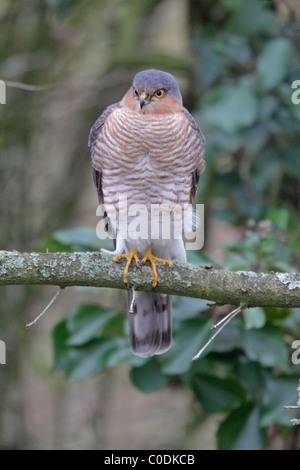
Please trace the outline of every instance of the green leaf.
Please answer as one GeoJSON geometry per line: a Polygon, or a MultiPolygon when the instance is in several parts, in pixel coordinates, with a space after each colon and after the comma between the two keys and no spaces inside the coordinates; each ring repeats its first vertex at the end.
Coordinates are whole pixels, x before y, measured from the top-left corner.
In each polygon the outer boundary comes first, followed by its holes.
{"type": "Polygon", "coordinates": [[[95,250],[99,251],[101,241],[99,239],[96,234],[96,229],[84,227],[77,227],[73,228],[68,229],[55,231],[52,235],[52,238],[58,242],[63,245],[71,246],[73,245],[85,247],[95,250]]]}
{"type": "Polygon", "coordinates": [[[202,312],[208,310],[207,304],[207,300],[191,298],[187,297],[173,296],[173,317],[174,325],[179,321],[181,321],[198,316],[202,312]]]}
{"type": "Polygon", "coordinates": [[[72,252],[72,246],[70,245],[61,243],[52,236],[50,236],[43,242],[40,248],[41,253],[42,252],[72,252]]]}
{"type": "Polygon", "coordinates": [[[263,410],[261,424],[264,426],[269,426],[273,424],[279,424],[289,426],[290,424],[290,419],[299,417],[299,410],[295,409],[290,409],[290,410],[283,408],[287,405],[294,405],[297,400],[297,386],[299,382],[299,377],[272,377],[270,376],[267,381],[263,401],[263,410]]]}
{"type": "Polygon", "coordinates": [[[71,359],[72,353],[70,349],[67,344],[67,342],[69,335],[66,320],[64,320],[57,324],[54,329],[52,334],[54,349],[54,369],[56,370],[65,369],[69,364],[71,359]]]}
{"type": "MultiPolygon", "coordinates": [[[[262,96],[260,102],[260,108],[259,113],[260,121],[265,121],[267,122],[273,116],[280,106],[280,102],[277,97],[276,97],[272,95],[265,95],[267,96],[262,96]]],[[[262,138],[264,137],[266,142],[268,135],[268,133],[267,133],[265,128],[261,127],[261,122],[258,127],[258,129],[261,133],[262,134],[262,138]]],[[[255,145],[255,143],[252,144],[255,145]]]]}
{"type": "Polygon", "coordinates": [[[252,125],[256,120],[258,112],[258,103],[255,95],[249,87],[243,84],[239,84],[233,85],[229,84],[220,87],[211,92],[204,102],[203,105],[203,118],[208,125],[222,130],[229,133],[235,132],[252,125]]]}
{"type": "MultiPolygon", "coordinates": [[[[256,157],[256,156],[263,148],[266,144],[268,139],[268,135],[265,129],[259,123],[250,128],[245,130],[243,134],[243,146],[245,146],[246,152],[249,156],[256,157]]],[[[260,113],[262,113],[262,110],[267,111],[266,108],[267,107],[264,102],[261,102],[260,113]]],[[[267,101],[267,97],[266,97],[264,101],[267,101]]],[[[271,97],[270,98],[271,101],[271,97]]]]}
{"type": "MultiPolygon", "coordinates": [[[[290,103],[291,108],[291,112],[295,120],[300,121],[300,103],[296,104],[291,101],[291,105],[290,103]]],[[[300,97],[299,92],[299,87],[298,90],[294,89],[291,91],[291,95],[293,95],[293,93],[298,92],[293,97],[294,100],[296,98],[298,101],[300,97]]]]}
{"type": "Polygon", "coordinates": [[[235,370],[235,376],[237,380],[246,391],[251,394],[255,397],[260,397],[262,391],[265,386],[265,371],[263,367],[257,362],[253,362],[248,360],[245,356],[239,356],[234,366],[235,370]]]}
{"type": "Polygon", "coordinates": [[[257,73],[257,84],[262,91],[267,91],[279,85],[287,74],[290,63],[291,48],[291,44],[289,40],[283,37],[273,39],[267,43],[257,60],[256,75],[257,73]]]}
{"type": "Polygon", "coordinates": [[[203,250],[187,250],[187,262],[196,265],[207,265],[216,266],[217,263],[203,250]]]}
{"type": "Polygon", "coordinates": [[[300,308],[295,308],[293,309],[289,309],[289,316],[285,319],[284,324],[283,326],[293,333],[294,337],[296,337],[299,335],[300,315],[300,308]]]}
{"type": "MultiPolygon", "coordinates": [[[[112,313],[110,318],[107,318],[107,322],[105,322],[101,328],[101,334],[104,336],[111,337],[124,337],[124,334],[127,338],[129,337],[128,332],[128,327],[127,318],[126,314],[122,313],[117,314],[111,310],[105,309],[108,314],[108,312],[112,313]]],[[[125,309],[125,304],[124,307],[125,309]]]]}
{"type": "Polygon", "coordinates": [[[287,208],[283,207],[279,208],[277,208],[273,210],[268,212],[268,217],[277,228],[283,230],[287,230],[289,225],[290,217],[291,216],[290,212],[287,208]]]}
{"type": "Polygon", "coordinates": [[[266,316],[263,309],[258,307],[247,309],[243,312],[243,316],[245,323],[245,328],[248,329],[253,329],[251,328],[259,329],[263,327],[265,325],[266,321],[266,316]]]}
{"type": "Polygon", "coordinates": [[[244,37],[257,35],[259,33],[267,34],[275,31],[276,27],[276,15],[259,0],[245,0],[238,2],[235,0],[225,0],[225,4],[231,11],[230,19],[227,23],[227,28],[235,33],[240,34],[244,37]]]}
{"type": "Polygon", "coordinates": [[[280,326],[282,325],[282,320],[289,318],[292,316],[292,311],[290,308],[286,307],[280,307],[282,308],[276,307],[265,307],[264,309],[265,315],[267,320],[275,326],[277,325],[280,326]]]}
{"type": "Polygon", "coordinates": [[[196,78],[195,83],[200,93],[204,90],[211,86],[222,75],[224,67],[221,59],[218,55],[215,50],[214,43],[207,37],[198,30],[195,35],[193,44],[198,51],[201,59],[196,65],[196,78]]]}
{"type": "Polygon", "coordinates": [[[228,352],[240,347],[241,338],[239,330],[234,322],[230,322],[215,339],[211,342],[209,349],[212,352],[216,352],[221,353],[228,352]]]}
{"type": "Polygon", "coordinates": [[[145,364],[140,367],[133,367],[130,372],[130,377],[134,385],[140,390],[145,393],[153,392],[161,389],[168,385],[168,377],[167,377],[161,373],[159,365],[155,359],[149,359],[145,364]]]}
{"type": "Polygon", "coordinates": [[[219,450],[260,450],[264,449],[265,437],[264,431],[259,428],[260,413],[260,409],[253,404],[249,403],[231,412],[221,424],[217,433],[217,442],[219,450]]]}
{"type": "Polygon", "coordinates": [[[180,329],[174,333],[174,337],[172,347],[162,358],[162,371],[166,374],[178,374],[186,372],[192,365],[192,358],[205,343],[208,339],[211,333],[211,322],[201,319],[195,318],[193,319],[189,319],[180,323],[180,329]]]}
{"type": "Polygon", "coordinates": [[[103,307],[92,305],[81,305],[73,309],[67,319],[67,326],[69,333],[68,345],[81,345],[88,342],[93,338],[99,335],[101,329],[109,323],[114,321],[118,315],[116,312],[103,307]]]}
{"type": "MultiPolygon", "coordinates": [[[[63,321],[56,326],[53,332],[54,349],[55,353],[54,364],[54,369],[63,369],[69,379],[77,380],[82,379],[100,372],[107,368],[114,366],[123,361],[131,361],[133,355],[130,349],[128,339],[116,337],[103,337],[93,339],[82,345],[78,345],[84,340],[86,341],[89,336],[87,327],[83,336],[74,336],[78,341],[77,345],[70,344],[70,331],[68,327],[67,321],[63,321]]],[[[78,321],[76,328],[81,324],[78,321]]]]}
{"type": "Polygon", "coordinates": [[[191,385],[197,399],[202,405],[207,412],[212,413],[232,410],[238,407],[246,401],[246,395],[244,391],[237,382],[231,379],[214,377],[209,375],[197,374],[191,380],[191,385]]]}
{"type": "Polygon", "coordinates": [[[92,341],[84,346],[71,348],[73,355],[72,360],[68,365],[66,372],[69,379],[76,380],[82,379],[101,372],[106,368],[115,365],[120,362],[129,358],[131,354],[129,348],[128,342],[124,339],[120,338],[99,338],[92,341]],[[120,352],[122,349],[122,355],[120,352]]]}
{"type": "Polygon", "coordinates": [[[247,42],[246,38],[240,36],[234,35],[226,34],[213,41],[214,45],[214,50],[224,59],[225,65],[229,65],[234,64],[244,65],[251,60],[251,50],[247,42]]]}
{"type": "MultiPolygon", "coordinates": [[[[220,164],[220,158],[224,159],[224,152],[229,154],[235,151],[243,142],[240,134],[226,134],[221,131],[214,129],[212,130],[207,130],[206,134],[207,138],[206,149],[207,152],[210,156],[210,162],[211,166],[213,163],[216,165],[220,164]]],[[[199,189],[201,193],[201,188],[204,183],[205,185],[205,180],[203,177],[202,184],[199,189]]]]}
{"type": "Polygon", "coordinates": [[[125,362],[124,361],[132,363],[132,365],[138,364],[139,360],[144,359],[138,357],[133,354],[130,347],[128,338],[110,338],[114,346],[106,355],[104,364],[106,368],[113,367],[121,362],[125,362]]]}
{"type": "MultiPolygon", "coordinates": [[[[284,152],[285,153],[280,155],[281,159],[281,163],[284,169],[287,174],[294,178],[300,179],[300,169],[299,160],[300,146],[298,141],[296,144],[291,144],[287,146],[285,146],[284,152]]],[[[287,210],[288,214],[290,211],[287,210]]],[[[298,106],[300,109],[300,104],[298,106]]]]}
{"type": "MultiPolygon", "coordinates": [[[[225,254],[226,258],[226,267],[228,270],[235,271],[242,271],[247,270],[250,268],[249,263],[245,255],[246,253],[243,254],[235,253],[231,251],[227,251],[225,254]]],[[[249,255],[249,252],[246,254],[249,255]]]]}
{"type": "Polygon", "coordinates": [[[285,370],[289,367],[288,352],[284,340],[283,332],[281,328],[267,326],[259,330],[247,330],[241,331],[241,334],[243,347],[247,356],[250,360],[259,362],[262,366],[271,367],[276,366],[285,370]]]}

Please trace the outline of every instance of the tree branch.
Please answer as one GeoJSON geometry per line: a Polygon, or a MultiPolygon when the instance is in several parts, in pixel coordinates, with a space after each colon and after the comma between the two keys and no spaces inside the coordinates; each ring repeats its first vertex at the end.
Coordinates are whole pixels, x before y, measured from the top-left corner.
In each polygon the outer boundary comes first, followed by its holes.
{"type": "MultiPolygon", "coordinates": [[[[158,264],[158,285],[153,291],[163,293],[204,299],[221,304],[243,305],[249,307],[259,306],[264,307],[270,306],[277,307],[300,307],[300,274],[276,273],[267,274],[243,271],[234,272],[174,262],[172,269],[158,264]]],[[[137,290],[152,291],[152,272],[150,267],[146,265],[140,268],[133,265],[130,269],[129,280],[127,286],[123,281],[124,262],[117,263],[112,261],[112,256],[97,252],[63,253],[24,253],[4,251],[0,251],[0,285],[55,285],[63,287],[72,286],[83,286],[106,287],[124,289],[133,287],[137,290]]]]}

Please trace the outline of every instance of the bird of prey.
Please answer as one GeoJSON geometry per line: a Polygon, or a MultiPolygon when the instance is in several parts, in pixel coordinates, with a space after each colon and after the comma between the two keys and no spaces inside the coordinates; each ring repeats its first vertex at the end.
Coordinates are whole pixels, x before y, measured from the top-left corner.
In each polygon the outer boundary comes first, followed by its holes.
{"type": "Polygon", "coordinates": [[[153,216],[152,207],[163,207],[169,211],[171,223],[175,221],[174,207],[181,208],[187,205],[194,205],[199,176],[205,167],[204,154],[204,137],[197,123],[182,103],[182,97],[176,80],[172,74],[154,69],[148,69],[136,74],[129,89],[120,102],[108,106],[94,124],[90,132],[89,144],[91,151],[93,175],[100,203],[104,209],[104,215],[108,222],[109,230],[115,240],[114,262],[125,258],[124,283],[128,282],[130,264],[134,262],[138,265],[149,262],[153,271],[153,291],[149,292],[128,291],[128,313],[131,347],[135,354],[144,357],[161,354],[169,349],[172,339],[171,296],[154,292],[158,281],[156,263],[161,263],[171,266],[174,259],[186,263],[186,255],[182,229],[180,236],[172,236],[172,226],[169,235],[163,236],[165,220],[161,213],[156,219],[158,223],[154,232],[150,230],[153,216]],[[135,224],[134,215],[144,215],[143,223],[135,224]]]}

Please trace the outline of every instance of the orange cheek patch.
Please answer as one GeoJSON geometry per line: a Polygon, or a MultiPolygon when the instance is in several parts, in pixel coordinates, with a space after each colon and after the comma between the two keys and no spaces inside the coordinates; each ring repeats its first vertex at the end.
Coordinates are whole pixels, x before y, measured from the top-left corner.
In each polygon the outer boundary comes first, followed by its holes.
{"type": "Polygon", "coordinates": [[[178,100],[178,99],[173,96],[166,96],[160,99],[156,99],[152,104],[151,109],[151,113],[156,114],[170,114],[179,112],[182,108],[182,104],[178,100]]]}
{"type": "Polygon", "coordinates": [[[130,109],[133,111],[138,112],[140,108],[139,103],[139,101],[133,96],[131,91],[127,93],[126,93],[122,100],[121,100],[120,104],[125,107],[130,109]]]}

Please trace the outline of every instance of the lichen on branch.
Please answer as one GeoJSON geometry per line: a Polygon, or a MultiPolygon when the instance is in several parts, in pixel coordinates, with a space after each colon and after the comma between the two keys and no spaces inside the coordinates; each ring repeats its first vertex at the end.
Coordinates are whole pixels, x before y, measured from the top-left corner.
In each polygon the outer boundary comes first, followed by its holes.
{"type": "MultiPolygon", "coordinates": [[[[158,283],[155,292],[205,299],[220,304],[244,305],[248,307],[300,307],[300,275],[285,273],[257,273],[249,271],[239,271],[235,272],[212,268],[174,262],[172,268],[158,265],[158,283]]],[[[148,291],[152,290],[152,270],[147,264],[141,267],[131,266],[127,286],[123,281],[124,262],[113,262],[112,257],[107,254],[96,252],[58,253],[22,253],[14,251],[0,251],[0,285],[56,285],[61,287],[78,286],[108,287],[122,289],[134,288],[138,290],[148,291]]]]}

